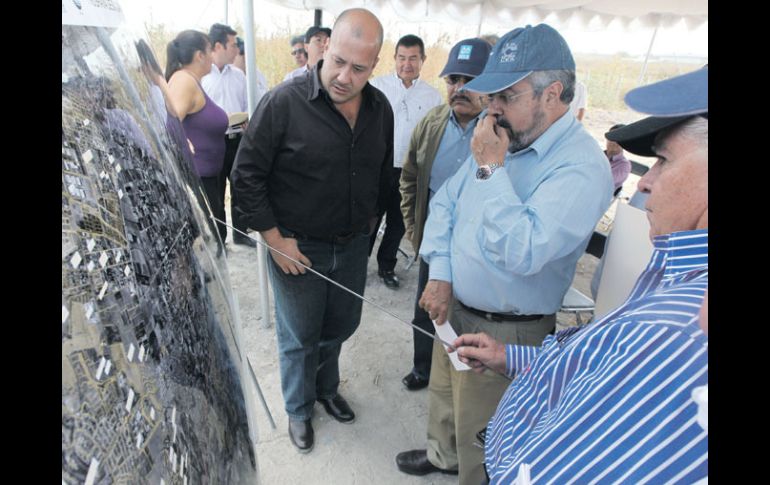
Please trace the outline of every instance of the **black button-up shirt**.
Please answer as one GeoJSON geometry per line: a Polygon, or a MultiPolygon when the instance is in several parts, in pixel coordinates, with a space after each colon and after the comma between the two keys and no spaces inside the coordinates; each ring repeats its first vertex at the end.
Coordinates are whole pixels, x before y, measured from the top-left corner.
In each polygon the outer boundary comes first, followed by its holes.
{"type": "Polygon", "coordinates": [[[249,229],[264,231],[279,225],[294,232],[310,237],[324,240],[352,232],[369,232],[369,218],[381,215],[386,207],[393,153],[393,113],[388,101],[381,92],[367,83],[361,92],[363,97],[354,130],[337,109],[319,79],[320,60],[317,68],[281,84],[263,96],[250,121],[240,144],[231,177],[238,212],[249,229]]]}

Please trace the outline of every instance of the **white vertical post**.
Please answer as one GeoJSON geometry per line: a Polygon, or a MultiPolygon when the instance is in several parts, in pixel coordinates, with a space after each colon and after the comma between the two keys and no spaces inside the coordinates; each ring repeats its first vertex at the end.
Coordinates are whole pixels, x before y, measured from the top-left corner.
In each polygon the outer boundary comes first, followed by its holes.
{"type": "Polygon", "coordinates": [[[643,66],[638,81],[637,86],[641,86],[645,75],[649,58],[651,51],[660,23],[659,21],[655,27],[645,58],[643,66]]]}

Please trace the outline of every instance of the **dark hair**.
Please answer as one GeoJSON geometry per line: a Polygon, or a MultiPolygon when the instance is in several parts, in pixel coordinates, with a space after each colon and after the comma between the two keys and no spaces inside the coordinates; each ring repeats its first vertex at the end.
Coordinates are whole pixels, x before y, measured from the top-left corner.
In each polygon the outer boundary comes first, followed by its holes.
{"type": "Polygon", "coordinates": [[[625,124],[619,123],[621,124],[616,124],[610,127],[611,128],[607,131],[611,131],[626,126],[625,124]]]}
{"type": "Polygon", "coordinates": [[[478,37],[481,39],[485,41],[491,45],[491,46],[495,46],[495,44],[499,41],[500,37],[496,34],[488,34],[478,37]]]}
{"type": "Polygon", "coordinates": [[[199,51],[205,52],[207,47],[211,45],[209,38],[206,34],[193,30],[185,30],[178,34],[176,38],[167,44],[167,53],[166,80],[168,81],[173,74],[184,66],[191,63],[196,52],[199,51]]]}
{"type": "Polygon", "coordinates": [[[212,45],[212,50],[216,43],[220,43],[223,47],[226,46],[229,35],[237,35],[237,32],[233,29],[230,26],[218,23],[216,23],[211,26],[208,35],[212,45]]]}
{"type": "Polygon", "coordinates": [[[162,70],[157,62],[149,45],[141,38],[135,45],[141,64],[147,66],[155,73],[162,76],[163,74],[162,70]]]}
{"type": "Polygon", "coordinates": [[[239,50],[239,55],[245,55],[245,46],[244,41],[240,37],[236,37],[236,44],[239,50]]]}
{"type": "Polygon", "coordinates": [[[421,38],[415,35],[409,34],[400,38],[395,47],[396,54],[399,46],[410,47],[419,46],[421,56],[424,60],[425,56],[425,51],[424,44],[421,38]]]}
{"type": "Polygon", "coordinates": [[[305,39],[304,35],[300,35],[296,36],[293,36],[290,41],[290,46],[294,46],[295,44],[300,43],[304,44],[305,39]]]}

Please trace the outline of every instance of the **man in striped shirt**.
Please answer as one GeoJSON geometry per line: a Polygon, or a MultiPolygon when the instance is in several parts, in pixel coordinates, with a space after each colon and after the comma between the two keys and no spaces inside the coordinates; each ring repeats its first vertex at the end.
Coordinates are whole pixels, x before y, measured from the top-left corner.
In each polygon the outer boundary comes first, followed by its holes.
{"type": "Polygon", "coordinates": [[[465,334],[454,341],[461,359],[479,372],[486,366],[515,378],[507,390],[487,428],[485,440],[485,466],[492,483],[590,483],[692,483],[708,476],[708,435],[697,421],[697,406],[691,396],[694,388],[708,383],[708,342],[696,319],[708,282],[708,73],[705,69],[631,91],[626,97],[627,105],[653,116],[608,133],[607,137],[634,154],[658,157],[658,161],[639,182],[639,190],[650,194],[646,204],[654,250],[651,260],[623,305],[586,328],[571,328],[546,338],[540,347],[501,344],[485,334],[465,334]]]}

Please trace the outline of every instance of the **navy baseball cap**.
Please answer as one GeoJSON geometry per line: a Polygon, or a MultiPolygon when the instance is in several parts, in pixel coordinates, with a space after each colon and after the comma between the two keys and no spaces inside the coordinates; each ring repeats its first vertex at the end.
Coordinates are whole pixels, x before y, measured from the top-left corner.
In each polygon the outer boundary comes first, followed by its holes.
{"type": "Polygon", "coordinates": [[[450,51],[446,65],[439,75],[439,77],[455,74],[471,77],[475,77],[481,74],[489,58],[492,47],[484,40],[477,38],[470,38],[461,41],[454,45],[450,51]]]}
{"type": "Polygon", "coordinates": [[[546,24],[539,24],[534,27],[528,25],[522,28],[518,28],[504,35],[495,45],[483,72],[471,82],[466,85],[465,89],[481,93],[493,93],[501,91],[524,79],[534,71],[553,70],[575,70],[575,61],[565,40],[556,30],[546,24]]]}
{"type": "Polygon", "coordinates": [[[705,67],[696,71],[631,90],[625,97],[626,104],[638,111],[654,115],[621,128],[609,131],[605,135],[608,140],[617,142],[622,148],[636,155],[652,157],[656,155],[652,148],[656,136],[663,130],[696,116],[708,117],[708,69],[705,67]]]}
{"type": "Polygon", "coordinates": [[[624,98],[627,105],[634,110],[651,115],[664,117],[672,116],[696,115],[708,112],[708,68],[704,67],[695,71],[631,90],[624,98]]]}
{"type": "Polygon", "coordinates": [[[315,35],[319,33],[325,33],[330,38],[332,31],[330,28],[317,26],[311,26],[306,32],[304,40],[305,43],[310,43],[311,38],[315,35]]]}

